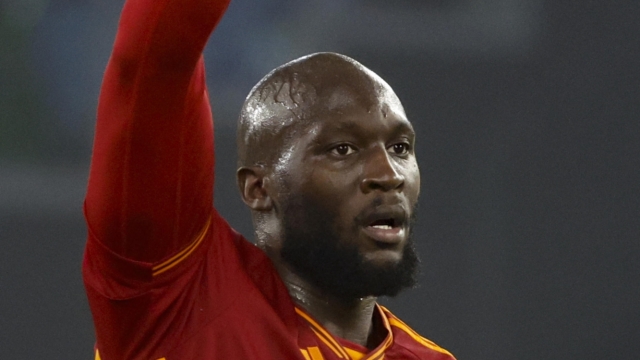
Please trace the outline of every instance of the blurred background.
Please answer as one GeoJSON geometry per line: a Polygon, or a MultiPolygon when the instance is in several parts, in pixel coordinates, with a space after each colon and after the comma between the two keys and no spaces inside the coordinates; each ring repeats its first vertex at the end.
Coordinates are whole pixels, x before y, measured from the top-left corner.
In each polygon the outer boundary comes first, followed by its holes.
{"type": "MultiPolygon", "coordinates": [[[[251,87],[272,68],[299,56],[318,51],[336,51],[354,57],[385,78],[398,93],[418,133],[418,156],[424,181],[416,236],[424,263],[420,287],[383,302],[418,331],[463,359],[637,359],[640,349],[640,6],[637,2],[519,0],[326,0],[322,1],[234,0],[206,49],[209,84],[217,130],[217,207],[237,229],[252,238],[251,223],[235,191],[235,121],[242,102],[251,87]]],[[[0,0],[0,331],[0,357],[10,359],[92,359],[93,326],[79,273],[86,232],[81,210],[90,159],[96,105],[103,71],[109,56],[123,0],[0,0]]]]}

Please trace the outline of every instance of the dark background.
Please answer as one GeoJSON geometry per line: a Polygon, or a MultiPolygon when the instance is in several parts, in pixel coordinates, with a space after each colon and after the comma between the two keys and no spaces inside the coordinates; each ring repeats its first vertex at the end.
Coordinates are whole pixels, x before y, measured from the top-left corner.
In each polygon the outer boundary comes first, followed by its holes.
{"type": "MultiPolygon", "coordinates": [[[[239,200],[234,186],[235,122],[243,97],[261,77],[278,64],[314,51],[336,51],[350,55],[376,71],[396,89],[418,134],[418,154],[424,183],[416,236],[424,263],[420,288],[383,302],[421,333],[454,353],[460,359],[637,359],[640,352],[640,75],[640,6],[637,2],[512,0],[347,0],[299,1],[235,0],[206,50],[209,84],[216,120],[217,181],[216,204],[233,225],[251,238],[249,215],[239,200]]],[[[101,77],[112,44],[122,0],[0,0],[0,357],[10,359],[92,359],[93,329],[80,275],[80,265],[86,232],[81,211],[90,157],[94,117],[101,77]]]]}

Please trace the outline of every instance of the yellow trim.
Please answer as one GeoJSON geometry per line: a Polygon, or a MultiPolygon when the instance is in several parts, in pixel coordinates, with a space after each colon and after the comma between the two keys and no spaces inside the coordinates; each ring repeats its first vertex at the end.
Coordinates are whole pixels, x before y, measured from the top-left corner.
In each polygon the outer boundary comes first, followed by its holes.
{"type": "Polygon", "coordinates": [[[311,359],[307,350],[303,349],[300,349],[300,350],[302,354],[305,358],[307,360],[311,360],[311,359]]]}
{"type": "Polygon", "coordinates": [[[367,354],[357,351],[345,346],[344,349],[348,354],[351,360],[361,360],[365,358],[367,354]]]}
{"type": "Polygon", "coordinates": [[[368,354],[368,359],[375,359],[380,356],[381,360],[384,356],[384,352],[392,345],[393,341],[393,333],[391,329],[389,319],[387,315],[383,310],[384,308],[378,305],[379,307],[376,311],[379,311],[383,321],[383,327],[387,330],[388,334],[383,343],[375,352],[368,354]]]}
{"type": "Polygon", "coordinates": [[[401,329],[416,341],[424,346],[436,351],[454,357],[451,353],[429,340],[421,336],[408,326],[400,320],[395,318],[390,318],[389,321],[392,325],[397,327],[401,329]]]}
{"type": "Polygon", "coordinates": [[[190,255],[198,246],[204,238],[210,226],[211,222],[211,218],[210,217],[202,230],[198,235],[195,241],[188,246],[177,254],[162,263],[157,265],[152,268],[152,275],[155,276],[159,275],[176,266],[190,255]]]}
{"type": "Polygon", "coordinates": [[[378,348],[378,350],[372,353],[368,354],[368,359],[375,359],[379,357],[380,355],[381,359],[384,355],[384,352],[388,349],[393,341],[392,338],[392,334],[389,330],[389,335],[386,339],[384,343],[378,348]]]}
{"type": "Polygon", "coordinates": [[[308,322],[313,326],[312,330],[318,335],[320,334],[325,335],[320,337],[321,341],[324,337],[324,339],[329,341],[333,346],[329,346],[337,354],[342,357],[349,359],[348,354],[344,350],[340,344],[336,342],[332,335],[331,335],[320,325],[308,315],[303,311],[297,307],[295,307],[295,311],[308,322]],[[317,330],[318,332],[314,331],[317,330]]]}
{"type": "Polygon", "coordinates": [[[345,358],[342,354],[344,353],[337,349],[339,349],[344,350],[343,347],[336,348],[334,344],[333,344],[320,333],[315,329],[312,327],[311,329],[322,342],[326,344],[340,359],[345,358]]]}
{"type": "MultiPolygon", "coordinates": [[[[384,328],[387,329],[388,335],[380,346],[373,352],[367,354],[363,354],[355,350],[344,347],[335,340],[333,336],[329,333],[319,324],[301,309],[297,307],[295,307],[297,314],[304,318],[311,326],[312,331],[316,334],[316,336],[341,358],[354,360],[361,359],[380,360],[384,359],[385,352],[393,343],[393,333],[391,329],[391,321],[395,319],[388,316],[389,312],[383,307],[377,304],[378,310],[381,314],[384,328]],[[359,356],[355,354],[361,354],[360,358],[359,356]]],[[[449,353],[432,343],[432,346],[424,345],[431,348],[436,347],[439,352],[449,353]]],[[[429,341],[425,339],[423,340],[418,340],[422,345],[423,341],[429,341]]],[[[404,325],[409,329],[408,326],[404,325]]]]}
{"type": "Polygon", "coordinates": [[[309,346],[308,351],[312,360],[324,360],[324,358],[321,353],[318,347],[310,347],[309,346]]]}

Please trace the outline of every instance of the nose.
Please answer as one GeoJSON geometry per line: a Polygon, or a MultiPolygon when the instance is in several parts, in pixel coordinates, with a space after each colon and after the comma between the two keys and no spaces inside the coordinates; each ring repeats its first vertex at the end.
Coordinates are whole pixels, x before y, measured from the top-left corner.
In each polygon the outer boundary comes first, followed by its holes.
{"type": "Polygon", "coordinates": [[[396,166],[387,151],[384,148],[368,158],[363,170],[363,176],[360,185],[362,192],[366,194],[373,191],[379,190],[384,192],[394,190],[402,190],[405,180],[404,176],[396,170],[396,166]]]}

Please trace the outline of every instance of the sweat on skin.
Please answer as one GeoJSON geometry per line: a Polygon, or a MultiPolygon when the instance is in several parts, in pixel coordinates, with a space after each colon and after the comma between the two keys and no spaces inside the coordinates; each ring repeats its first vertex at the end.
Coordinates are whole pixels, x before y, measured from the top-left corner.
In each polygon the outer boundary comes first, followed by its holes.
{"type": "Polygon", "coordinates": [[[252,210],[259,248],[234,231],[213,206],[214,156],[212,116],[206,84],[202,52],[209,36],[229,5],[227,0],[126,0],[101,90],[85,211],[89,231],[83,264],[83,277],[95,325],[97,359],[173,360],[232,359],[341,359],[436,360],[453,359],[450,353],[418,335],[389,311],[375,303],[376,295],[391,295],[412,284],[417,262],[409,235],[419,188],[419,174],[413,150],[414,133],[396,96],[384,82],[356,62],[338,54],[314,54],[278,68],[250,94],[239,124],[240,151],[238,183],[244,201],[252,210]]]}

